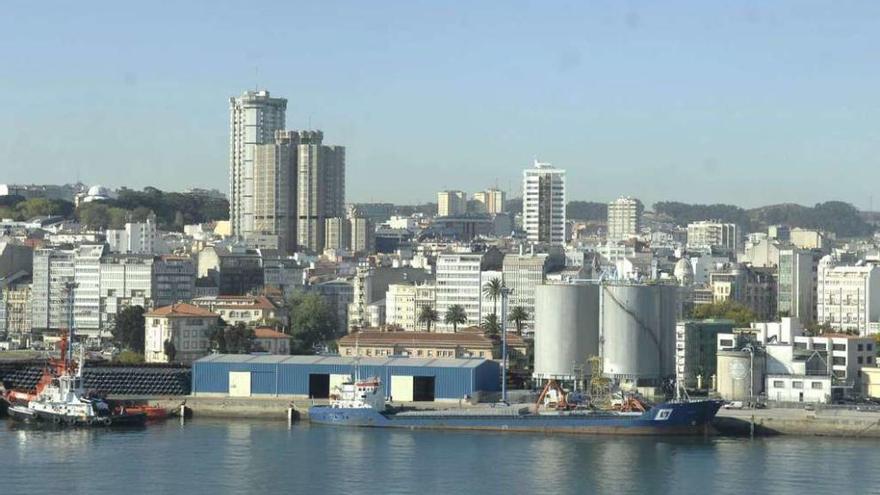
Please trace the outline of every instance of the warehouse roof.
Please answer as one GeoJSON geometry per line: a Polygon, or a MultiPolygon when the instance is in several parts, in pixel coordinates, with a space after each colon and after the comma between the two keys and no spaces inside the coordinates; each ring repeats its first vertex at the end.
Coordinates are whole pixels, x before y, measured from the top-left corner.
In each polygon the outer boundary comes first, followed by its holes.
{"type": "Polygon", "coordinates": [[[300,365],[339,365],[352,366],[356,364],[367,366],[433,367],[456,368],[476,368],[488,360],[480,358],[458,359],[449,358],[444,359],[392,357],[363,357],[358,360],[352,358],[335,355],[294,356],[280,355],[213,354],[212,354],[195,361],[198,363],[224,363],[247,364],[277,364],[300,365]]]}

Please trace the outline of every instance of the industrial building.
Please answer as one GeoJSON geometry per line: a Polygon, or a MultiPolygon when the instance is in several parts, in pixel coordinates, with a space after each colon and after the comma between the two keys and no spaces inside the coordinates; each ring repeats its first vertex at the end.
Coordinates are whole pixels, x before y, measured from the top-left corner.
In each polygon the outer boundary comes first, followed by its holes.
{"type": "Polygon", "coordinates": [[[392,357],[355,359],[337,356],[287,356],[214,354],[195,361],[192,368],[192,394],[198,396],[239,397],[279,397],[328,398],[332,390],[354,374],[357,366],[361,377],[379,377],[385,388],[385,394],[396,402],[425,401],[456,401],[465,398],[479,398],[481,393],[498,391],[500,387],[500,368],[497,362],[484,359],[429,359],[392,357]]]}

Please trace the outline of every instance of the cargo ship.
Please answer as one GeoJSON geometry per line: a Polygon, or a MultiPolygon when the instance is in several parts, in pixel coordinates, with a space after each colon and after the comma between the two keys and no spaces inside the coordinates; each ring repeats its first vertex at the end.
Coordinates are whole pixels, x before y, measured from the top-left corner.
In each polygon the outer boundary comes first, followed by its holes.
{"type": "Polygon", "coordinates": [[[648,406],[632,398],[627,399],[615,410],[604,410],[592,408],[580,408],[566,403],[561,389],[554,383],[548,383],[535,405],[522,406],[499,405],[495,407],[486,407],[442,410],[396,410],[388,408],[382,392],[381,382],[377,377],[364,380],[355,379],[346,381],[331,397],[329,404],[309,407],[309,421],[314,424],[339,426],[455,430],[475,430],[554,433],[628,435],[702,435],[711,433],[711,424],[722,403],[715,400],[674,400],[648,406]],[[558,398],[551,408],[542,409],[542,404],[547,404],[548,392],[558,398]]]}

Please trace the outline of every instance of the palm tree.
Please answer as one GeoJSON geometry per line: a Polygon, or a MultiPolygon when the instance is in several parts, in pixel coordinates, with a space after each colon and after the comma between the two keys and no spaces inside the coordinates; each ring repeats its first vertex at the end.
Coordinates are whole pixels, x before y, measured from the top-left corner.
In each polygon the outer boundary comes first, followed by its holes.
{"type": "Polygon", "coordinates": [[[500,333],[500,326],[497,315],[493,314],[488,314],[483,320],[481,325],[485,334],[490,337],[497,337],[500,333]]]}
{"type": "Polygon", "coordinates": [[[423,306],[420,311],[418,318],[419,322],[427,325],[427,331],[430,332],[431,330],[431,325],[439,320],[439,316],[437,312],[433,307],[429,306],[423,306]]]}
{"type": "Polygon", "coordinates": [[[497,302],[502,296],[504,284],[501,278],[495,277],[484,284],[482,288],[483,296],[493,301],[493,315],[497,315],[497,302]]]}
{"type": "Polygon", "coordinates": [[[463,306],[455,304],[448,308],[444,318],[444,323],[453,325],[453,331],[457,332],[457,324],[463,324],[467,322],[467,315],[465,310],[463,306]]]}
{"type": "Polygon", "coordinates": [[[517,330],[518,335],[522,335],[523,325],[530,317],[528,310],[521,306],[513,307],[509,316],[508,321],[515,323],[517,330]]]}

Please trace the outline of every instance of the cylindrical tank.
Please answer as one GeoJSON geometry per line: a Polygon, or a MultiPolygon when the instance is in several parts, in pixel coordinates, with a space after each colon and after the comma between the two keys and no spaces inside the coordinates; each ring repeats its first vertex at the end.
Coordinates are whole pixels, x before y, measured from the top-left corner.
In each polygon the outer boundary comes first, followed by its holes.
{"type": "Polygon", "coordinates": [[[646,385],[659,383],[661,379],[674,375],[675,365],[675,327],[678,310],[678,287],[670,285],[643,285],[606,283],[602,285],[600,337],[602,341],[602,354],[605,374],[618,379],[639,382],[646,385]]]}
{"type": "Polygon", "coordinates": [[[540,379],[556,379],[569,380],[579,378],[575,368],[581,368],[584,374],[589,374],[588,357],[598,355],[599,286],[595,284],[553,284],[537,286],[535,294],[535,320],[534,377],[540,379]]]}
{"type": "Polygon", "coordinates": [[[759,351],[752,356],[746,351],[717,351],[717,392],[723,399],[733,401],[748,401],[752,395],[756,397],[763,392],[763,383],[765,355],[759,351]],[[750,390],[750,378],[752,385],[750,390]]]}

